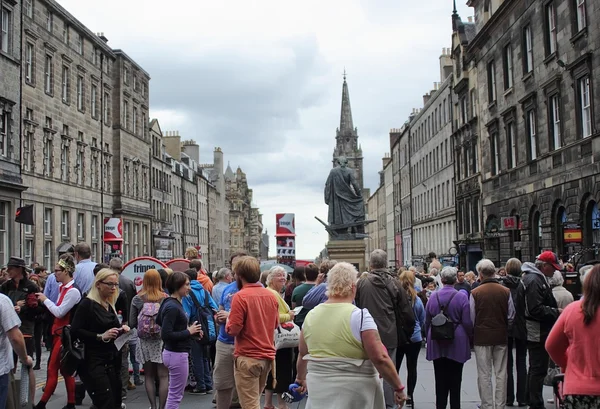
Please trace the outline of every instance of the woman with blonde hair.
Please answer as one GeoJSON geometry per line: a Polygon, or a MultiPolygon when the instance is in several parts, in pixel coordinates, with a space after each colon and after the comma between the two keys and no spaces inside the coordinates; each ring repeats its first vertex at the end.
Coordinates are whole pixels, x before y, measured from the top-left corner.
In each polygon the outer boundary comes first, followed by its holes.
{"type": "Polygon", "coordinates": [[[84,359],[78,370],[79,375],[94,405],[99,409],[108,409],[123,408],[121,390],[122,386],[120,377],[121,361],[121,354],[114,345],[114,340],[122,334],[130,330],[129,326],[120,324],[117,314],[115,304],[119,295],[119,276],[115,270],[105,268],[99,271],[87,296],[80,303],[75,313],[72,324],[73,335],[85,344],[85,350],[84,359]]]}
{"type": "Polygon", "coordinates": [[[346,261],[335,265],[328,273],[327,288],[328,300],[311,310],[307,315],[303,325],[300,340],[296,382],[301,386],[299,392],[305,392],[308,388],[308,405],[313,408],[344,409],[376,409],[385,407],[383,391],[380,375],[393,387],[395,402],[402,407],[406,398],[404,388],[394,365],[380,339],[376,324],[367,309],[360,309],[352,304],[356,296],[357,269],[346,261]],[[335,390],[335,399],[330,398],[335,390]]]}
{"type": "MultiPolygon", "coordinates": [[[[265,392],[265,409],[273,409],[273,395],[276,394],[279,396],[283,393],[288,391],[289,386],[292,382],[294,348],[281,348],[276,351],[275,364],[276,384],[274,385],[272,373],[268,374],[265,392]]],[[[282,267],[276,266],[270,269],[266,279],[266,288],[273,293],[278,302],[279,322],[281,324],[288,322],[293,321],[295,315],[281,296],[281,292],[286,281],[287,275],[285,271],[282,267]]],[[[287,404],[279,397],[278,404],[280,409],[288,409],[287,404]]]]}
{"type": "Polygon", "coordinates": [[[415,286],[415,277],[413,271],[405,271],[400,274],[399,279],[401,285],[407,294],[413,307],[413,311],[415,316],[415,324],[414,331],[409,344],[398,346],[397,353],[396,366],[399,371],[404,355],[407,357],[407,370],[408,376],[407,380],[408,388],[407,394],[408,396],[407,405],[413,406],[413,395],[417,380],[417,369],[418,357],[422,344],[422,330],[425,326],[425,308],[422,301],[418,296],[415,286]]]}
{"type": "Polygon", "coordinates": [[[156,382],[158,378],[159,396],[159,409],[164,409],[167,400],[169,379],[167,368],[163,365],[162,353],[163,343],[160,337],[160,328],[156,322],[157,315],[162,301],[167,297],[162,288],[160,273],[154,269],[149,269],[144,273],[142,290],[132,299],[129,320],[130,327],[138,329],[139,344],[136,350],[136,360],[142,364],[144,369],[145,385],[147,396],[150,402],[150,409],[156,409],[156,382]]]}

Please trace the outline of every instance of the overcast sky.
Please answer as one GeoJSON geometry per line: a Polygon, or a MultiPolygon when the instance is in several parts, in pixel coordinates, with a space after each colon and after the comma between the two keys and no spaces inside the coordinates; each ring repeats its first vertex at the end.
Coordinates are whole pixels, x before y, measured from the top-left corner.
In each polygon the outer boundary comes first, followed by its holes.
{"type": "MultiPolygon", "coordinates": [[[[64,7],[94,32],[104,32],[112,48],[121,48],[150,74],[151,117],[159,120],[162,130],[179,130],[183,139],[195,139],[200,145],[202,163],[212,162],[213,147],[220,146],[234,171],[239,166],[246,172],[250,186],[254,191],[254,201],[263,214],[264,226],[271,236],[270,254],[275,254],[275,213],[296,213],[297,258],[315,258],[327,242],[327,234],[313,216],[327,219],[327,209],[323,201],[323,188],[330,168],[340,114],[342,74],[346,67],[354,124],[358,130],[364,156],[364,183],[372,192],[377,188],[382,155],[389,151],[389,129],[402,126],[413,108],[422,107],[422,94],[430,91],[439,78],[439,59],[442,49],[450,46],[452,0],[307,0],[294,2],[277,0],[178,0],[171,3],[157,0],[106,0],[99,2],[58,0],[64,7]]],[[[464,21],[473,11],[459,3],[459,12],[464,21]]]]}

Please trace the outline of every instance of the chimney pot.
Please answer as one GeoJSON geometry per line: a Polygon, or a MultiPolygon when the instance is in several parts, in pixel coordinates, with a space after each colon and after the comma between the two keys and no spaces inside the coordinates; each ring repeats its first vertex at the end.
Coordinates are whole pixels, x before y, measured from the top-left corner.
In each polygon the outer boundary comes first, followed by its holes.
{"type": "Polygon", "coordinates": [[[473,22],[473,18],[474,17],[470,16],[468,17],[467,18],[469,23],[472,23],[473,22]]]}

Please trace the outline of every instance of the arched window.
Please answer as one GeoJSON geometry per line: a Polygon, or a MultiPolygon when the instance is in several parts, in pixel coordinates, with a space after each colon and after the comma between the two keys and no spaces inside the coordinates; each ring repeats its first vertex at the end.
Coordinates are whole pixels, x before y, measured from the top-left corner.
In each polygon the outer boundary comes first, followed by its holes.
{"type": "Polygon", "coordinates": [[[555,237],[556,247],[555,249],[560,258],[567,255],[567,249],[564,242],[564,226],[567,221],[567,216],[566,209],[562,206],[557,209],[555,221],[555,237]]]}

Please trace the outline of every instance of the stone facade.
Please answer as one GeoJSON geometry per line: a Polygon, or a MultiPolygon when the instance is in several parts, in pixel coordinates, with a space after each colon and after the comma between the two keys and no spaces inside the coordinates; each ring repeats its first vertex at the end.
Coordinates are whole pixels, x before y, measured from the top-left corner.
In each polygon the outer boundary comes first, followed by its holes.
{"type": "MultiPolygon", "coordinates": [[[[600,88],[600,77],[594,74],[600,65],[600,26],[596,23],[600,17],[598,2],[524,1],[509,0],[495,1],[472,0],[470,4],[475,10],[476,35],[469,44],[467,59],[476,63],[478,112],[481,140],[480,144],[485,256],[500,264],[514,256],[530,262],[543,250],[552,249],[564,259],[582,246],[591,247],[600,242],[600,214],[597,209],[600,197],[600,94],[593,91],[600,88]],[[583,243],[565,243],[563,231],[565,227],[581,230],[583,243]]],[[[596,250],[586,253],[584,258],[597,258],[596,250]]]]}
{"type": "MultiPolygon", "coordinates": [[[[367,220],[375,220],[375,222],[371,223],[366,226],[366,232],[368,236],[366,240],[365,253],[365,258],[368,264],[371,251],[377,249],[381,249],[387,252],[387,235],[386,231],[387,223],[386,198],[386,188],[384,178],[384,170],[380,171],[380,184],[376,191],[368,198],[366,206],[367,220]]],[[[383,158],[384,164],[388,165],[391,162],[389,157],[383,158]]],[[[394,257],[393,252],[387,256],[390,260],[394,257]]]]}
{"type": "MultiPolygon", "coordinates": [[[[0,25],[8,21],[7,30],[3,25],[0,34],[0,202],[0,264],[5,265],[11,255],[21,254],[29,264],[33,259],[34,251],[32,242],[28,242],[28,247],[20,248],[22,233],[27,229],[31,230],[31,226],[22,226],[14,221],[15,210],[20,206],[21,192],[27,188],[23,184],[20,170],[21,156],[20,140],[21,108],[20,92],[21,42],[21,1],[14,2],[3,2],[0,6],[0,25]]],[[[28,8],[28,14],[33,11],[28,8]]]]}
{"type": "Polygon", "coordinates": [[[456,184],[456,196],[457,236],[455,243],[459,253],[459,262],[461,267],[469,271],[475,271],[476,264],[483,256],[483,230],[481,190],[481,132],[479,118],[477,87],[477,64],[468,57],[467,49],[475,34],[475,24],[471,21],[463,22],[458,15],[453,14],[452,54],[454,75],[452,80],[453,100],[453,132],[452,136],[455,159],[454,173],[456,184]]]}
{"type": "Polygon", "coordinates": [[[230,250],[230,233],[229,218],[230,204],[226,196],[223,153],[220,147],[216,147],[213,153],[213,163],[200,165],[208,181],[208,224],[209,246],[209,266],[211,272],[229,264],[230,250]]]}
{"type": "MultiPolygon", "coordinates": [[[[393,175],[394,181],[393,187],[394,191],[394,221],[396,265],[410,265],[412,258],[412,223],[410,159],[409,143],[410,127],[409,125],[410,119],[400,128],[390,130],[390,141],[392,156],[393,175]]],[[[410,117],[414,117],[416,110],[410,117]]]]}
{"type": "Polygon", "coordinates": [[[444,52],[440,59],[441,83],[436,83],[431,93],[424,95],[424,107],[415,114],[410,123],[410,140],[409,144],[412,206],[412,252],[413,264],[419,264],[431,250],[439,256],[448,255],[456,235],[456,223],[454,201],[454,177],[451,135],[452,131],[451,111],[452,103],[451,84],[452,80],[450,56],[444,52]]]}
{"type": "Polygon", "coordinates": [[[231,251],[245,250],[253,257],[260,258],[260,245],[263,227],[262,220],[262,216],[259,212],[259,209],[253,206],[253,191],[248,186],[246,174],[238,167],[234,174],[229,164],[225,173],[226,192],[227,198],[230,204],[229,214],[230,244],[231,251]]]}
{"type": "MultiPolygon", "coordinates": [[[[22,42],[27,60],[23,66],[22,103],[23,120],[21,152],[23,183],[29,188],[23,195],[24,204],[35,204],[35,226],[25,228],[24,237],[25,256],[29,260],[36,260],[52,270],[57,256],[55,249],[65,242],[75,243],[81,241],[90,242],[93,257],[98,260],[103,256],[103,219],[112,215],[116,191],[110,180],[115,172],[113,167],[118,150],[114,144],[113,126],[115,118],[112,102],[115,89],[113,74],[117,57],[103,39],[90,31],[53,0],[32,2],[34,8],[23,16],[23,34],[22,42]]],[[[144,221],[148,232],[148,218],[144,221]]]]}

